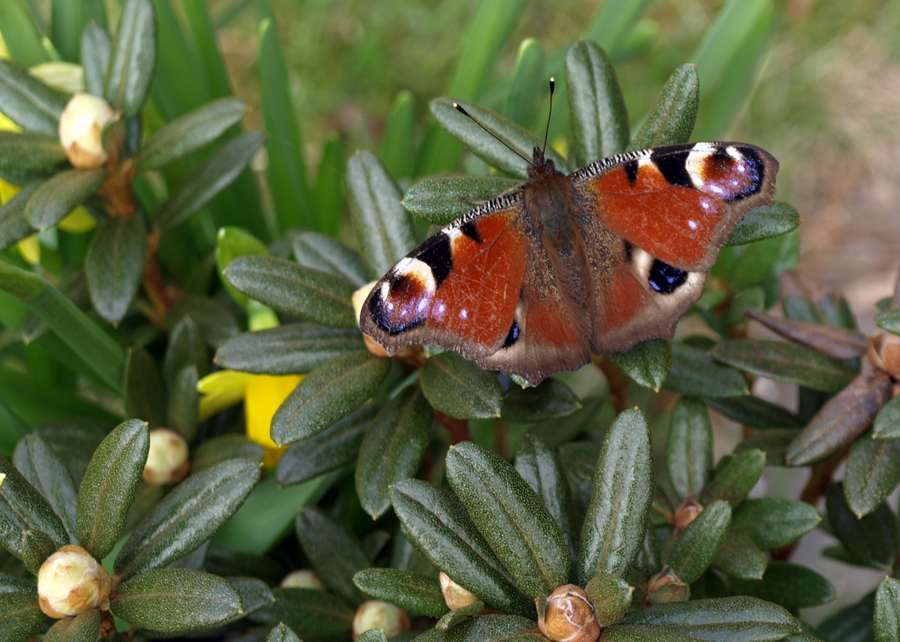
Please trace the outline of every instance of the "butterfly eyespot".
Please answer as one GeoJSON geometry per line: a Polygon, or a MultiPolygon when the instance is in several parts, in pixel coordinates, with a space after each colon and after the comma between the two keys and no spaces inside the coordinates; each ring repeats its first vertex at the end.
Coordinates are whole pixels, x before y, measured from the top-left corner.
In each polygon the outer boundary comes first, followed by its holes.
{"type": "Polygon", "coordinates": [[[656,259],[651,268],[648,280],[650,285],[654,290],[663,294],[669,294],[673,292],[687,280],[688,273],[656,259]]]}
{"type": "Polygon", "coordinates": [[[412,255],[412,259],[419,261],[429,267],[437,288],[442,284],[453,269],[452,251],[450,238],[445,233],[437,233],[429,239],[412,255]]]}
{"type": "Polygon", "coordinates": [[[520,330],[517,322],[514,320],[502,347],[507,348],[513,345],[519,338],[520,330]]]}

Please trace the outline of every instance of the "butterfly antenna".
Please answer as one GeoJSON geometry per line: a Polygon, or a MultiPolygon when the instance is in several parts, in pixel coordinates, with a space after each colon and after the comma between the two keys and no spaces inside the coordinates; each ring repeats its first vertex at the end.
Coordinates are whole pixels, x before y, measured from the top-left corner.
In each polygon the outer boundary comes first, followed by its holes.
{"type": "Polygon", "coordinates": [[[477,125],[487,133],[511,151],[531,165],[532,161],[526,157],[503,140],[493,132],[488,129],[470,114],[458,103],[454,102],[453,107],[458,111],[473,121],[477,125]]]}
{"type": "Polygon", "coordinates": [[[545,152],[547,144],[549,131],[549,126],[551,121],[553,98],[555,87],[555,78],[551,76],[550,81],[550,103],[547,122],[545,130],[545,136],[543,145],[542,154],[545,152]]]}

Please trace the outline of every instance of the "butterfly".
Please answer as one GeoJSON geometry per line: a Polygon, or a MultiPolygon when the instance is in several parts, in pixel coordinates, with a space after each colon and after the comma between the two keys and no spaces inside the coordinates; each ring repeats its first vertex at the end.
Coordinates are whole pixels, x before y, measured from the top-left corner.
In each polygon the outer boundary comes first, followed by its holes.
{"type": "Polygon", "coordinates": [[[363,305],[359,327],[392,354],[407,345],[438,345],[457,352],[484,368],[518,375],[534,386],[553,373],[581,368],[595,354],[623,351],[646,339],[673,336],[677,322],[701,296],[707,272],[732,231],[750,209],[772,202],[778,163],[768,152],[749,144],[733,142],[700,142],[627,152],[594,162],[566,176],[535,146],[527,180],[515,190],[478,205],[415,248],[376,283],[363,305]]]}

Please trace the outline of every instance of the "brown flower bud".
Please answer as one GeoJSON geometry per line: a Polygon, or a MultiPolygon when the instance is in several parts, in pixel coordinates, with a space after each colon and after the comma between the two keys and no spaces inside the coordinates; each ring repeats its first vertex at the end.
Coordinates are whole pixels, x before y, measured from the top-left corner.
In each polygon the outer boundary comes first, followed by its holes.
{"type": "Polygon", "coordinates": [[[900,377],[900,336],[890,333],[881,333],[869,339],[868,350],[868,357],[871,363],[877,368],[885,372],[892,377],[896,378],[900,377]]]}
{"type": "Polygon", "coordinates": [[[378,600],[370,600],[359,606],[354,616],[352,624],[353,639],[358,638],[363,633],[374,628],[382,630],[388,638],[407,632],[411,629],[411,620],[404,610],[392,604],[378,600]]]}
{"type": "Polygon", "coordinates": [[[445,573],[441,570],[439,578],[441,589],[447,605],[451,610],[456,610],[471,605],[479,600],[478,596],[459,585],[455,582],[445,573]]]}
{"type": "Polygon", "coordinates": [[[73,166],[82,169],[96,169],[106,162],[108,155],[103,143],[103,129],[114,116],[115,112],[103,99],[86,93],[76,93],[66,106],[60,118],[59,127],[60,142],[73,166]]]}
{"type": "Polygon", "coordinates": [[[675,533],[680,533],[695,519],[701,514],[704,508],[692,495],[689,495],[676,510],[674,520],[675,533]]]}
{"type": "Polygon", "coordinates": [[[299,588],[325,590],[325,586],[317,572],[310,570],[303,569],[294,571],[285,576],[279,586],[286,588],[299,588]]]}
{"type": "Polygon", "coordinates": [[[647,594],[646,599],[649,604],[658,604],[687,601],[690,595],[690,587],[681,580],[667,564],[662,571],[650,578],[647,585],[647,594]]]}
{"type": "Polygon", "coordinates": [[[109,610],[110,578],[106,570],[84,549],[78,546],[66,545],[45,560],[38,573],[38,595],[40,608],[49,617],[58,619],[69,616],[74,616],[93,608],[109,610]]]}
{"type": "Polygon", "coordinates": [[[190,468],[188,445],[182,436],[177,432],[164,428],[157,428],[150,431],[150,443],[147,461],[144,468],[143,475],[146,482],[152,485],[161,485],[179,482],[187,476],[190,468]]]}
{"type": "Polygon", "coordinates": [[[601,628],[595,616],[594,609],[584,590],[576,585],[569,584],[559,587],[545,600],[537,600],[539,629],[545,636],[554,642],[596,642],[600,635],[601,628]]]}

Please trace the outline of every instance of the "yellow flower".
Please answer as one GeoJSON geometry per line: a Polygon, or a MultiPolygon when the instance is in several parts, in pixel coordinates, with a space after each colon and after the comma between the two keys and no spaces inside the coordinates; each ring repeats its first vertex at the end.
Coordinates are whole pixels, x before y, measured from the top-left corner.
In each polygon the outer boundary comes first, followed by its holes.
{"type": "Polygon", "coordinates": [[[271,467],[275,466],[286,447],[277,445],[270,437],[272,419],[277,409],[290,393],[303,380],[303,375],[288,375],[282,376],[260,375],[227,370],[221,370],[205,377],[198,382],[198,390],[202,395],[200,399],[199,418],[202,421],[222,410],[243,400],[245,405],[246,430],[248,438],[262,446],[265,450],[264,464],[271,467]]]}

